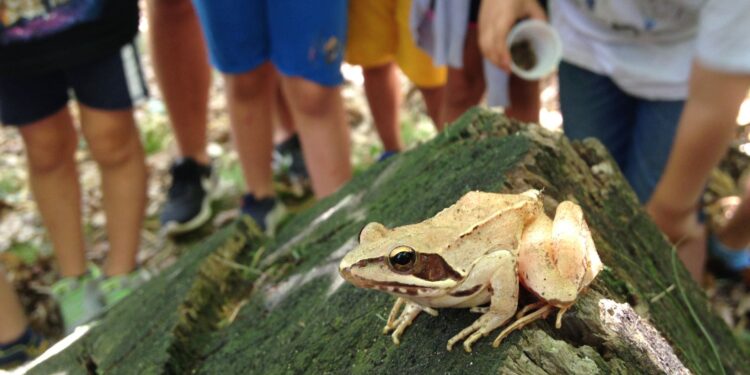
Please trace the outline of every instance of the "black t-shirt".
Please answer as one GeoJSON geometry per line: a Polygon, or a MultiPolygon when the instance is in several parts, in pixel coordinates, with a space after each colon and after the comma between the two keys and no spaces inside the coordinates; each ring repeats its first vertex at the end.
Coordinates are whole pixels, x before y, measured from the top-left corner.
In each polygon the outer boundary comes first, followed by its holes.
{"type": "Polygon", "coordinates": [[[0,75],[15,75],[40,74],[57,69],[63,69],[113,53],[132,40],[138,32],[138,0],[63,0],[50,9],[43,4],[51,2],[42,0],[28,0],[14,3],[24,3],[23,9],[12,9],[8,2],[0,3],[0,75]]]}

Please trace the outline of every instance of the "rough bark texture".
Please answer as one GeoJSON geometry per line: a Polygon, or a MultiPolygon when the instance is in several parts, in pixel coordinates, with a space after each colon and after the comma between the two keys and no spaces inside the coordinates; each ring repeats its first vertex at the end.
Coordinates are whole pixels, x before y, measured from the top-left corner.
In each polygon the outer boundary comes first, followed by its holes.
{"type": "Polygon", "coordinates": [[[337,194],[291,220],[274,240],[262,241],[252,225],[244,223],[214,236],[112,311],[76,344],[31,371],[39,374],[65,370],[69,373],[219,373],[517,373],[521,374],[670,373],[750,373],[750,357],[721,320],[710,312],[706,297],[681,266],[673,263],[672,249],[644,213],[611,159],[596,141],[573,144],[560,135],[533,125],[516,123],[489,111],[472,110],[430,143],[371,167],[337,194]],[[393,300],[389,295],[343,285],[336,269],[341,256],[355,245],[358,233],[365,223],[376,220],[390,227],[416,222],[432,216],[470,190],[518,193],[530,188],[543,189],[548,215],[565,198],[581,204],[606,268],[563,320],[563,329],[555,330],[553,318],[535,323],[510,335],[497,350],[491,347],[491,337],[478,341],[472,353],[445,351],[446,340],[478,317],[467,310],[445,309],[435,318],[422,314],[406,332],[399,348],[380,332],[393,300]]]}

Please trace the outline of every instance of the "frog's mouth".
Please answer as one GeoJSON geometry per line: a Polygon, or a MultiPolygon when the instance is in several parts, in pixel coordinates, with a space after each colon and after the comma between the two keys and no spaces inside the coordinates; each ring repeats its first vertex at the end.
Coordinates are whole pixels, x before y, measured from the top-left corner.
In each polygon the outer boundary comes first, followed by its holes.
{"type": "Polygon", "coordinates": [[[437,289],[426,286],[419,286],[393,281],[381,281],[366,279],[358,276],[352,272],[352,267],[348,267],[340,269],[340,273],[344,279],[356,286],[362,288],[380,290],[392,294],[404,296],[425,296],[425,297],[439,294],[437,289]]]}

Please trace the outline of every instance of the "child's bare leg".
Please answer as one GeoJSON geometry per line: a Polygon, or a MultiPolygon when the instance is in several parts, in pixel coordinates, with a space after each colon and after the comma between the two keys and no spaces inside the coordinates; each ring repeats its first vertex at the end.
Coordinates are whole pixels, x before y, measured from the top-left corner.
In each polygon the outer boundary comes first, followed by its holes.
{"type": "Polygon", "coordinates": [[[271,164],[272,146],[272,123],[275,104],[276,76],[273,66],[268,62],[251,71],[241,74],[225,74],[227,102],[233,133],[235,146],[238,153],[248,191],[253,194],[256,199],[263,199],[274,195],[272,184],[271,164]]]}
{"type": "Polygon", "coordinates": [[[445,125],[442,118],[442,113],[445,96],[445,86],[431,87],[418,87],[421,93],[426,107],[427,113],[432,120],[437,130],[439,131],[443,129],[445,125]]]}
{"type": "Polygon", "coordinates": [[[453,122],[472,106],[477,105],[484,95],[485,87],[484,72],[481,53],[478,46],[477,32],[475,28],[470,28],[467,32],[465,41],[463,59],[463,69],[448,68],[448,76],[445,90],[445,105],[442,113],[441,120],[447,123],[453,122]]]}
{"type": "Polygon", "coordinates": [[[305,160],[309,161],[308,168],[311,174],[313,189],[318,198],[330,195],[351,178],[350,149],[349,129],[345,120],[342,98],[338,87],[325,87],[302,78],[290,77],[283,77],[282,82],[284,90],[292,110],[292,114],[302,141],[305,160]]]}
{"type": "Polygon", "coordinates": [[[276,124],[280,125],[274,128],[274,143],[280,143],[290,138],[296,134],[296,130],[287,99],[286,99],[280,85],[276,85],[277,88],[275,96],[276,100],[276,113],[277,119],[276,124]]]}
{"type": "Polygon", "coordinates": [[[511,73],[509,81],[509,89],[511,106],[506,110],[506,114],[510,117],[526,122],[539,122],[540,100],[539,81],[527,81],[511,73]]]}
{"type": "Polygon", "coordinates": [[[74,155],[78,140],[68,108],[65,107],[56,113],[44,119],[20,128],[27,153],[30,185],[39,211],[52,243],[60,269],[60,274],[64,277],[83,275],[86,271],[86,266],[81,219],[81,206],[80,189],[74,155]]]}
{"type": "Polygon", "coordinates": [[[144,154],[133,116],[132,110],[103,111],[80,104],[82,129],[92,155],[99,167],[102,181],[103,204],[107,220],[106,225],[110,247],[104,271],[107,276],[112,276],[130,273],[136,266],[136,258],[140,243],[140,233],[145,211],[146,199],[146,170],[144,154]]]}
{"type": "Polygon", "coordinates": [[[363,71],[365,92],[375,125],[385,150],[397,152],[403,148],[399,125],[399,110],[401,102],[400,83],[397,68],[395,63],[392,62],[379,66],[364,68],[363,71]]]}
{"type": "Polygon", "coordinates": [[[3,306],[0,309],[0,344],[12,342],[21,336],[27,327],[28,322],[25,316],[23,309],[12,285],[8,282],[2,269],[0,269],[0,306],[3,306]]]}
{"type": "Polygon", "coordinates": [[[167,107],[179,150],[182,157],[190,157],[204,165],[210,161],[206,151],[206,136],[207,104],[211,73],[205,45],[198,20],[190,0],[148,0],[149,39],[151,52],[154,59],[154,70],[167,107]]]}

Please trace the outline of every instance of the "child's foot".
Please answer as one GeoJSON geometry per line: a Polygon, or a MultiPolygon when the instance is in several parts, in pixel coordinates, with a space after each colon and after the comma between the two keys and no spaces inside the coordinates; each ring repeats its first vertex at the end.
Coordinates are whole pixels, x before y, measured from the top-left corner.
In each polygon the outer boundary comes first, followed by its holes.
{"type": "Polygon", "coordinates": [[[107,308],[114,306],[118,302],[126,297],[141,285],[150,279],[151,275],[144,269],[138,269],[128,274],[107,277],[102,280],[99,285],[100,291],[104,299],[104,303],[107,308]]]}
{"type": "Polygon", "coordinates": [[[742,198],[735,196],[723,198],[716,203],[717,207],[712,217],[714,233],[709,240],[709,249],[713,257],[721,262],[721,267],[732,273],[741,274],[746,283],[750,285],[750,242],[748,230],[750,226],[750,185],[745,190],[742,198]]]}
{"type": "Polygon", "coordinates": [[[712,257],[720,263],[718,265],[721,271],[736,275],[741,275],[747,284],[750,285],[750,248],[744,248],[734,249],[726,246],[713,234],[708,241],[708,249],[712,257]]]}
{"type": "Polygon", "coordinates": [[[69,277],[63,278],[57,282],[52,287],[52,293],[57,301],[59,306],[63,321],[65,334],[71,333],[75,327],[87,323],[99,315],[103,311],[104,306],[98,286],[101,275],[100,271],[95,266],[91,266],[86,274],[78,277],[69,277]]]}
{"type": "Polygon", "coordinates": [[[378,157],[377,162],[381,162],[390,158],[398,154],[398,151],[385,151],[378,157]]]}
{"type": "Polygon", "coordinates": [[[312,191],[311,182],[302,151],[300,142],[297,134],[275,146],[273,156],[273,168],[275,184],[275,188],[282,200],[295,202],[304,200],[308,197],[312,196],[312,191]]]}
{"type": "Polygon", "coordinates": [[[211,187],[211,166],[201,164],[190,158],[181,158],[174,162],[170,170],[172,181],[168,193],[167,201],[162,211],[160,219],[163,229],[167,235],[174,235],[188,232],[198,228],[210,219],[211,213],[211,199],[208,192],[211,187]]]}
{"type": "Polygon", "coordinates": [[[275,227],[277,224],[283,209],[275,197],[271,197],[258,200],[251,194],[244,194],[241,209],[241,214],[247,215],[251,217],[262,231],[268,234],[273,234],[275,227]]]}
{"type": "Polygon", "coordinates": [[[12,342],[6,343],[0,343],[0,369],[9,369],[20,365],[36,357],[45,351],[49,346],[49,342],[40,335],[30,328],[27,328],[21,336],[12,342]]]}

